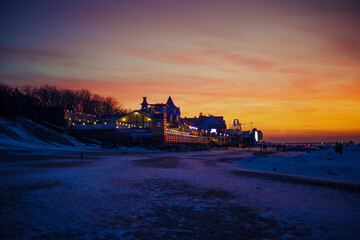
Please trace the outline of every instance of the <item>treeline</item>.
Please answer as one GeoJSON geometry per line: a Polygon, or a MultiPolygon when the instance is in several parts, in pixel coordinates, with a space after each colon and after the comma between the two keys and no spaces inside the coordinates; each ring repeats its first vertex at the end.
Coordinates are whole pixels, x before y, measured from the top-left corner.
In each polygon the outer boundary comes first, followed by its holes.
{"type": "Polygon", "coordinates": [[[44,85],[39,87],[27,86],[16,88],[11,87],[3,83],[0,83],[0,115],[6,116],[4,115],[10,116],[21,113],[26,114],[34,114],[48,111],[52,111],[62,109],[66,109],[89,113],[97,115],[100,109],[102,115],[109,116],[113,115],[126,114],[128,111],[122,107],[116,99],[112,97],[105,97],[91,92],[85,89],[80,90],[62,89],[55,87],[56,86],[44,85]]]}

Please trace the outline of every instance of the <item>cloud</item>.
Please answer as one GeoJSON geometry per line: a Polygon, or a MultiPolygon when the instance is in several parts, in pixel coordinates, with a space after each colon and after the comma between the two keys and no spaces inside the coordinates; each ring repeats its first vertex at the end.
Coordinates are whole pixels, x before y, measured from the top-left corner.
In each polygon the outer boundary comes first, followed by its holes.
{"type": "Polygon", "coordinates": [[[70,60],[70,56],[66,54],[58,52],[51,50],[38,49],[34,48],[16,47],[12,47],[0,46],[0,59],[5,60],[29,61],[44,61],[57,59],[66,60],[70,60]]]}
{"type": "Polygon", "coordinates": [[[300,133],[301,129],[312,128],[329,128],[340,129],[344,126],[355,129],[359,125],[360,87],[359,55],[360,25],[359,4],[355,1],[318,0],[314,1],[259,0],[196,1],[112,1],[105,4],[94,1],[81,1],[77,3],[65,0],[43,4],[30,3],[20,4],[12,3],[12,9],[1,16],[2,36],[0,42],[1,80],[14,85],[31,84],[39,85],[45,83],[64,88],[80,89],[85,88],[99,94],[116,97],[127,108],[138,108],[143,96],[147,96],[150,102],[164,102],[170,94],[185,115],[192,116],[200,112],[225,115],[225,119],[230,121],[234,118],[265,122],[265,135],[269,135],[274,128],[300,130],[285,132],[283,136],[300,133]]]}
{"type": "Polygon", "coordinates": [[[132,49],[132,50],[125,51],[127,55],[133,57],[149,60],[152,60],[161,62],[172,63],[190,65],[203,65],[211,63],[207,60],[201,57],[197,56],[196,52],[182,51],[164,51],[144,50],[132,49]]]}
{"type": "Polygon", "coordinates": [[[171,49],[163,50],[133,49],[125,51],[125,55],[133,57],[161,62],[170,63],[190,65],[211,65],[211,66],[231,64],[237,66],[242,66],[253,69],[260,70],[264,70],[268,71],[272,69],[274,65],[273,62],[259,58],[254,57],[239,53],[234,53],[221,49],[217,49],[213,47],[212,49],[184,50],[177,50],[171,49]]]}

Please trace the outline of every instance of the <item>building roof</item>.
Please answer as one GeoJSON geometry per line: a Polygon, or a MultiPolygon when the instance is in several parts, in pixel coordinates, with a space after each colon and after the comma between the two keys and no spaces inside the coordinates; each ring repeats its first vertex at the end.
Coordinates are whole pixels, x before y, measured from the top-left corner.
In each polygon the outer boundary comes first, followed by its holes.
{"type": "Polygon", "coordinates": [[[128,114],[118,118],[115,120],[118,120],[122,118],[126,117],[134,113],[135,112],[136,112],[149,118],[151,118],[151,115],[148,113],[140,110],[136,110],[128,114]]]}
{"type": "Polygon", "coordinates": [[[172,99],[170,95],[169,97],[166,104],[171,108],[176,108],[175,104],[174,104],[172,99]]]}
{"type": "Polygon", "coordinates": [[[209,121],[209,119],[216,120],[220,124],[224,123],[224,120],[222,116],[215,116],[211,115],[207,116],[200,114],[198,118],[197,117],[191,118],[184,118],[182,119],[186,122],[191,122],[197,125],[200,125],[207,121],[209,121]]]}

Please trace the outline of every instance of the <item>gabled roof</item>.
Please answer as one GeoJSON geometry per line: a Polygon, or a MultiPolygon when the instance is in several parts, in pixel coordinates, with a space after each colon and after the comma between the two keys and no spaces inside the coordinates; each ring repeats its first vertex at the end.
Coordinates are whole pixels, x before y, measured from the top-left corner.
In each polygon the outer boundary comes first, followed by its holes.
{"type": "Polygon", "coordinates": [[[117,120],[128,116],[136,112],[149,118],[151,118],[151,115],[149,113],[142,111],[140,111],[136,110],[124,116],[118,118],[117,120]]]}
{"type": "Polygon", "coordinates": [[[171,108],[176,108],[176,106],[175,106],[171,97],[170,95],[169,97],[166,104],[171,108]]]}

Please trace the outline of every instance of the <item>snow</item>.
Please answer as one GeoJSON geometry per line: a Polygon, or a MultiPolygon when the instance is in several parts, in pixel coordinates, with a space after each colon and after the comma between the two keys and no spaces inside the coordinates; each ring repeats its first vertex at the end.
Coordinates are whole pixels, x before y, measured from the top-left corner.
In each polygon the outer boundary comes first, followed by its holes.
{"type": "MultiPolygon", "coordinates": [[[[3,149],[5,147],[9,148],[34,149],[39,149],[56,150],[54,149],[72,150],[86,148],[88,147],[84,144],[80,143],[70,136],[66,134],[62,135],[64,141],[69,140],[69,145],[60,144],[55,141],[54,142],[48,141],[43,141],[38,138],[32,134],[32,130],[37,128],[49,130],[42,126],[29,120],[22,119],[22,122],[14,121],[7,121],[0,118],[0,125],[10,131],[11,134],[1,134],[0,145],[3,149]],[[26,128],[24,124],[28,124],[31,126],[26,128]]],[[[50,132],[53,134],[58,134],[53,131],[50,132]]],[[[96,146],[90,146],[93,148],[96,146]]]]}
{"type": "MultiPolygon", "coordinates": [[[[25,119],[19,119],[16,121],[11,121],[0,118],[0,150],[16,149],[21,150],[25,149],[30,150],[36,150],[40,152],[44,152],[44,150],[75,151],[81,152],[82,151],[109,151],[109,149],[103,149],[100,145],[92,144],[85,144],[79,141],[75,138],[67,134],[61,134],[32,121],[25,119]],[[40,139],[39,137],[43,137],[45,139],[40,139]],[[38,134],[34,133],[38,132],[38,134]]],[[[160,152],[157,150],[153,150],[137,147],[118,147],[120,148],[111,149],[111,151],[122,152],[160,152]]]]}
{"type": "MultiPolygon", "coordinates": [[[[72,157],[53,159],[54,151],[48,150],[48,159],[30,160],[21,160],[14,162],[2,162],[0,176],[1,187],[0,228],[4,238],[22,238],[26,236],[30,238],[105,239],[215,239],[223,238],[236,240],[238,235],[253,239],[354,239],[357,235],[357,231],[360,226],[360,194],[337,189],[250,177],[232,174],[240,168],[234,164],[229,164],[230,159],[249,159],[254,152],[234,150],[216,150],[205,152],[167,153],[113,153],[109,155],[87,152],[84,160],[72,157]]],[[[324,150],[310,154],[321,155],[328,152],[324,150]]]]}
{"type": "Polygon", "coordinates": [[[345,146],[342,155],[336,153],[331,147],[324,150],[318,150],[310,153],[306,152],[286,152],[276,153],[266,157],[250,156],[232,163],[238,166],[247,169],[270,172],[283,173],[304,176],[309,176],[329,179],[338,180],[353,181],[360,182],[360,145],[353,146],[345,146]]]}

